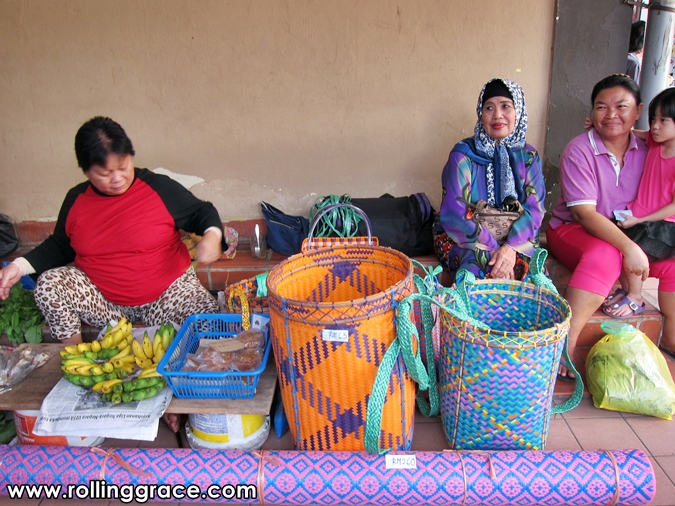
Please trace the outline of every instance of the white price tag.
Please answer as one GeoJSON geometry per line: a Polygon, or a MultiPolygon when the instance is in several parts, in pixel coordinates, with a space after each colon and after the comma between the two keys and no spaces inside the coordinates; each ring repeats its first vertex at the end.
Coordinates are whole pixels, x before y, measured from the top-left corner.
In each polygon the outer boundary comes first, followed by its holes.
{"type": "Polygon", "coordinates": [[[417,469],[416,457],[413,453],[413,455],[385,455],[386,469],[417,469]]]}
{"type": "Polygon", "coordinates": [[[322,332],[322,337],[323,341],[344,342],[348,342],[349,338],[349,331],[347,330],[324,329],[322,332]]]}

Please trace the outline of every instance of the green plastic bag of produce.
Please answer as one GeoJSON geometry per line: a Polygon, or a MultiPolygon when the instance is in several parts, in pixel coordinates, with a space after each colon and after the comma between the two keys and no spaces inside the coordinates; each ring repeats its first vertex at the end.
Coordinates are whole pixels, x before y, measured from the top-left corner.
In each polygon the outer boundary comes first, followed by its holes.
{"type": "Polygon", "coordinates": [[[653,342],[644,334],[631,325],[614,321],[607,321],[600,326],[607,334],[591,348],[586,360],[586,372],[588,389],[592,396],[595,407],[618,411],[647,415],[670,420],[675,412],[675,386],[664,357],[653,342]]]}

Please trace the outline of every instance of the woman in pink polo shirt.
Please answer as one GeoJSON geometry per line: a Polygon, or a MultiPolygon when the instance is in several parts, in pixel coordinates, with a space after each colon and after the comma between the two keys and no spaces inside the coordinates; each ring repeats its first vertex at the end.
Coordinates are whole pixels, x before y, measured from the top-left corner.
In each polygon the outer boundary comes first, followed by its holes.
{"type": "MultiPolygon", "coordinates": [[[[570,358],[575,361],[576,341],[583,327],[609,294],[612,287],[621,274],[622,268],[645,279],[650,276],[659,278],[659,304],[665,318],[662,345],[669,349],[675,349],[675,260],[671,259],[650,263],[642,249],[625,235],[613,222],[613,210],[623,210],[635,199],[647,151],[645,143],[633,134],[632,129],[643,108],[639,88],[635,82],[627,76],[618,74],[605,77],[594,86],[591,97],[593,108],[591,115],[593,128],[571,140],[563,152],[560,162],[561,193],[546,232],[548,248],[562,264],[573,271],[565,295],[573,311],[568,340],[570,358]]],[[[562,380],[573,380],[573,374],[561,363],[558,377],[562,380]]]]}

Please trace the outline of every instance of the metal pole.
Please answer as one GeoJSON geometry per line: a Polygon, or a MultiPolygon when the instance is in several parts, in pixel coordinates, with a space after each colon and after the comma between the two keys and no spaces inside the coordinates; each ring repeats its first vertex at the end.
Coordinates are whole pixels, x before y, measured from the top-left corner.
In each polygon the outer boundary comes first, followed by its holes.
{"type": "Polygon", "coordinates": [[[649,128],[648,105],[655,96],[667,87],[670,62],[673,44],[673,38],[675,26],[675,0],[656,0],[649,3],[643,58],[640,79],[640,87],[643,101],[645,105],[643,112],[635,126],[639,129],[645,130],[649,128]]]}

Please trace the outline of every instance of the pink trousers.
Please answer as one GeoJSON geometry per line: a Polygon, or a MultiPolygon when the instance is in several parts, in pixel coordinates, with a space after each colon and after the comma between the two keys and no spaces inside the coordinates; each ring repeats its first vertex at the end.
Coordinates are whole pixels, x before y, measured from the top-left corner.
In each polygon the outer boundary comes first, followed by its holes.
{"type": "MultiPolygon", "coordinates": [[[[599,294],[606,297],[621,274],[622,266],[622,255],[614,246],[589,234],[579,223],[562,224],[555,228],[547,227],[546,233],[548,250],[553,254],[558,261],[573,273],[568,286],[599,294]]],[[[667,292],[675,292],[675,259],[668,259],[650,263],[650,277],[659,278],[659,290],[667,292]]]]}

